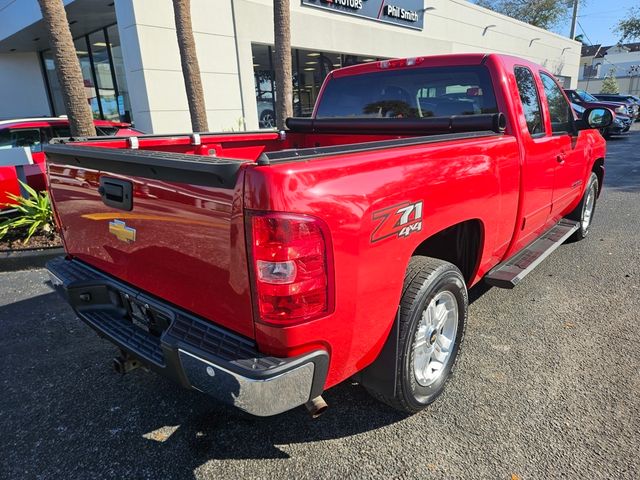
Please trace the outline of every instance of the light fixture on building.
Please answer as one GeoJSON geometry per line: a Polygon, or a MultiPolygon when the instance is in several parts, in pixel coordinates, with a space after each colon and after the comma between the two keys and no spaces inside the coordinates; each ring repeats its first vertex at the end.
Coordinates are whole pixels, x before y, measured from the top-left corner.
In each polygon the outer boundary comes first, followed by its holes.
{"type": "Polygon", "coordinates": [[[377,61],[373,58],[365,58],[361,61],[366,62],[370,62],[377,61]]]}
{"type": "Polygon", "coordinates": [[[92,46],[101,47],[105,47],[108,45],[104,42],[96,42],[92,44],[94,45],[92,46]]]}
{"type": "Polygon", "coordinates": [[[313,61],[308,61],[304,63],[307,65],[315,65],[319,62],[313,61]]]}
{"type": "Polygon", "coordinates": [[[305,71],[315,71],[315,68],[304,68],[305,71]]]}
{"type": "Polygon", "coordinates": [[[319,57],[320,55],[320,53],[316,52],[311,53],[307,54],[307,56],[312,57],[319,57]]]}
{"type": "Polygon", "coordinates": [[[532,39],[531,38],[529,45],[530,48],[534,42],[542,39],[539,38],[537,37],[532,39]]]}
{"type": "Polygon", "coordinates": [[[76,54],[79,55],[86,55],[89,53],[86,51],[80,50],[76,50],[76,54]]]}
{"type": "Polygon", "coordinates": [[[336,67],[341,67],[341,64],[339,63],[334,63],[333,66],[336,67]]]}
{"type": "Polygon", "coordinates": [[[256,63],[255,63],[254,62],[253,67],[258,67],[261,65],[256,63]]]}
{"type": "Polygon", "coordinates": [[[494,28],[498,26],[494,24],[489,25],[485,26],[483,31],[482,35],[485,36],[487,32],[490,28],[494,28]]]}

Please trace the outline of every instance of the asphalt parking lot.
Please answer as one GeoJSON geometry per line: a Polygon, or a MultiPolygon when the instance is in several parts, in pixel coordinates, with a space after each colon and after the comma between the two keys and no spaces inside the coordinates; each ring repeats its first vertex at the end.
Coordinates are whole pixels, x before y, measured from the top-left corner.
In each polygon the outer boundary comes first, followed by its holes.
{"type": "Polygon", "coordinates": [[[513,291],[474,288],[464,352],[445,394],[425,412],[407,418],[374,401],[358,386],[347,382],[325,393],[330,410],[315,421],[302,408],[268,419],[253,418],[216,405],[200,394],[186,391],[155,375],[138,370],[122,378],[109,369],[115,349],[82,324],[47,285],[44,270],[0,274],[0,426],[0,479],[56,478],[352,478],[375,477],[381,478],[592,479],[640,478],[640,298],[640,131],[627,137],[609,141],[605,188],[598,204],[590,239],[562,246],[513,291]]]}

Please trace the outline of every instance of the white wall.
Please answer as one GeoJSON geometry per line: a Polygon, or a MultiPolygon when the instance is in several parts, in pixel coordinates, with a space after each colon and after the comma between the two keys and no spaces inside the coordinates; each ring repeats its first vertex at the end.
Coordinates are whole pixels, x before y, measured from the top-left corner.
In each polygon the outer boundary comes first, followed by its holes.
{"type": "MultiPolygon", "coordinates": [[[[133,116],[136,126],[144,131],[156,133],[170,133],[192,131],[178,48],[171,1],[145,0],[116,0],[115,4],[133,116]]],[[[243,116],[230,0],[192,0],[192,21],[204,91],[210,131],[238,130],[238,125],[243,116]]]]}
{"type": "MultiPolygon", "coordinates": [[[[640,96],[640,76],[628,77],[618,77],[616,80],[618,84],[620,93],[640,96]]],[[[605,78],[595,78],[593,79],[586,79],[578,81],[578,88],[593,93],[600,93],[605,78]]]]}
{"type": "MultiPolygon", "coordinates": [[[[300,1],[294,0],[291,4],[291,35],[293,47],[331,52],[382,57],[404,57],[453,53],[476,52],[493,52],[516,55],[541,64],[555,74],[570,77],[572,88],[577,84],[581,44],[551,32],[524,23],[482,8],[463,0],[429,0],[428,6],[436,9],[425,12],[424,29],[419,31],[386,24],[302,5],[300,1]],[[485,31],[486,25],[496,25],[485,31]]],[[[273,44],[273,11],[272,0],[234,0],[242,85],[246,122],[249,129],[257,129],[258,123],[251,52],[251,43],[273,44]]]]}
{"type": "Polygon", "coordinates": [[[30,116],[44,116],[51,115],[43,76],[40,66],[38,54],[34,53],[14,53],[0,55],[0,118],[6,118],[30,116]]]}

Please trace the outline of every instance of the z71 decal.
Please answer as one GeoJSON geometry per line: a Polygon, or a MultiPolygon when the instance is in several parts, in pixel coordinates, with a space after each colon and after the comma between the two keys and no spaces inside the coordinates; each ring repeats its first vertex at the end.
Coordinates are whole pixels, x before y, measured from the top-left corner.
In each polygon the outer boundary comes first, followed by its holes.
{"type": "Polygon", "coordinates": [[[413,203],[407,202],[373,212],[373,220],[379,222],[371,234],[371,243],[376,242],[392,236],[405,237],[422,229],[422,213],[423,201],[413,203]]]}

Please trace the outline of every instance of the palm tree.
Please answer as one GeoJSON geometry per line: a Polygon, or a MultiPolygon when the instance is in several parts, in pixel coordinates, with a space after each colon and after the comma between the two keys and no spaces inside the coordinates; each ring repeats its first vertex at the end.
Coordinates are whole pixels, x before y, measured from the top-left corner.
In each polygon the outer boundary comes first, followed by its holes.
{"type": "Polygon", "coordinates": [[[82,73],[73,41],[64,7],[62,0],[38,0],[47,31],[59,82],[61,86],[63,100],[70,124],[70,131],[72,136],[95,136],[96,132],[91,109],[88,102],[82,73]]]}
{"type": "Polygon", "coordinates": [[[192,127],[192,131],[197,132],[207,132],[208,128],[207,117],[203,89],[192,27],[191,16],[191,4],[190,0],[173,0],[174,13],[177,37],[180,52],[183,74],[191,118],[192,127]]]}
{"type": "Polygon", "coordinates": [[[290,20],[290,5],[289,0],[274,0],[274,27],[275,73],[276,95],[276,124],[279,131],[285,129],[285,122],[286,118],[293,116],[292,95],[293,97],[292,76],[291,45],[290,20]]]}

